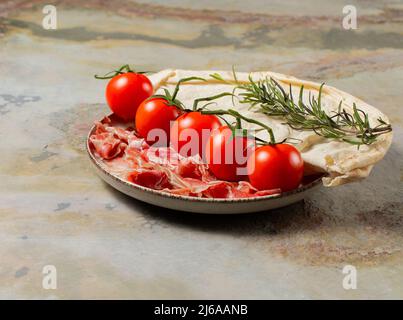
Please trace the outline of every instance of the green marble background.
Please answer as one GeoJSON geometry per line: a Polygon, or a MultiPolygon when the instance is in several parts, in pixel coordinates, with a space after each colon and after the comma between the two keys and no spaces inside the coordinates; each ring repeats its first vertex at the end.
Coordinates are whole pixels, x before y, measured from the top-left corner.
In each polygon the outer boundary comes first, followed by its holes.
{"type": "Polygon", "coordinates": [[[12,1],[0,2],[0,254],[0,298],[382,298],[403,298],[403,110],[403,1],[347,1],[358,9],[358,30],[344,30],[341,26],[345,1],[279,1],[212,1],[161,0],[143,1],[54,1],[58,14],[58,30],[42,29],[42,9],[46,1],[12,1]],[[106,72],[123,63],[130,63],[144,70],[160,70],[164,68],[230,69],[233,64],[241,71],[270,70],[330,84],[356,95],[385,112],[394,124],[395,138],[389,153],[364,182],[328,189],[322,189],[305,201],[280,210],[243,216],[206,216],[173,212],[135,201],[108,187],[91,170],[84,148],[85,137],[93,121],[108,112],[103,95],[105,82],[93,80],[92,74],[106,72]],[[358,289],[343,290],[341,269],[347,264],[355,265],[358,271],[358,289]],[[49,264],[57,267],[58,287],[55,291],[42,289],[42,267],[49,264]]]}

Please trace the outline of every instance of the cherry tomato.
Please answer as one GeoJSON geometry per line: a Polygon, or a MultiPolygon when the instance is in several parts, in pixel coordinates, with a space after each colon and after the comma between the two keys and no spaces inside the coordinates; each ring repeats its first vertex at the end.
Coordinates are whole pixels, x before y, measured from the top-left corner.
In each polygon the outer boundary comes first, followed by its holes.
{"type": "Polygon", "coordinates": [[[288,144],[278,144],[276,145],[269,145],[258,147],[252,154],[248,160],[247,166],[249,181],[254,187],[260,190],[274,189],[279,188],[284,192],[297,188],[302,181],[304,164],[299,151],[294,147],[288,144]]]}
{"type": "Polygon", "coordinates": [[[254,140],[239,136],[234,136],[232,130],[226,125],[212,131],[212,132],[208,140],[206,148],[206,160],[209,165],[210,170],[218,179],[228,181],[238,181],[244,179],[247,175],[246,165],[248,157],[253,150],[254,144],[254,140]]]}
{"type": "Polygon", "coordinates": [[[206,142],[211,133],[211,131],[220,127],[221,123],[218,117],[214,115],[209,115],[196,111],[192,112],[189,112],[182,115],[176,119],[171,128],[170,135],[170,140],[173,148],[183,156],[193,156],[198,154],[203,158],[206,142]]]}
{"type": "Polygon", "coordinates": [[[152,144],[156,142],[153,136],[162,133],[165,135],[165,141],[158,140],[158,146],[168,146],[170,139],[170,130],[171,122],[177,119],[181,112],[176,106],[169,106],[164,98],[153,98],[145,100],[141,103],[137,110],[135,122],[137,132],[150,144],[152,144]],[[162,132],[158,132],[158,130],[162,130],[162,132]]]}
{"type": "Polygon", "coordinates": [[[126,121],[134,121],[138,106],[146,99],[152,95],[153,89],[151,82],[145,75],[132,72],[128,72],[126,73],[117,75],[109,81],[106,90],[106,99],[110,108],[117,116],[126,121]]]}

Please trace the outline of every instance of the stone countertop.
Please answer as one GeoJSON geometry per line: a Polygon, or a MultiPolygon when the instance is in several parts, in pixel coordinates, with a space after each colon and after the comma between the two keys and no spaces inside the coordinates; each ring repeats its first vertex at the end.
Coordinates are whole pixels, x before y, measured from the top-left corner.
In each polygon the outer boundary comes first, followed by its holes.
{"type": "Polygon", "coordinates": [[[58,27],[55,31],[42,29],[43,0],[0,2],[0,185],[0,298],[335,298],[403,298],[403,99],[403,1],[350,1],[358,9],[358,30],[344,30],[341,25],[344,0],[333,0],[319,6],[316,1],[228,1],[162,1],[84,1],[57,1],[58,27]],[[116,191],[101,181],[91,169],[84,147],[85,137],[94,120],[108,112],[104,99],[105,82],[93,80],[92,74],[108,71],[124,63],[129,63],[145,70],[160,70],[168,67],[190,69],[229,69],[235,64],[240,71],[271,70],[330,84],[347,91],[377,107],[390,117],[395,131],[393,143],[389,152],[365,181],[335,188],[323,188],[304,201],[282,209],[256,214],[232,216],[212,216],[174,212],[138,202],[116,191]],[[57,290],[43,289],[43,267],[51,264],[57,269],[57,290]],[[344,265],[357,267],[357,290],[343,290],[344,265]]]}

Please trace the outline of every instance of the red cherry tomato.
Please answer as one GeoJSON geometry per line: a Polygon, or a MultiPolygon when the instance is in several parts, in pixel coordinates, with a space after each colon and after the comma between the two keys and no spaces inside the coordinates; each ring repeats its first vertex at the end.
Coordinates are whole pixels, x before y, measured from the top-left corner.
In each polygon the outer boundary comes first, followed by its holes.
{"type": "Polygon", "coordinates": [[[154,98],[143,101],[140,105],[137,110],[135,122],[137,132],[150,144],[156,143],[158,141],[158,146],[168,146],[170,139],[170,130],[171,122],[177,119],[181,112],[176,106],[169,106],[164,98],[154,98]],[[154,135],[158,135],[163,133],[165,137],[164,141],[161,141],[161,136],[158,140],[154,135]],[[162,133],[157,131],[162,130],[162,133]]]}
{"type": "Polygon", "coordinates": [[[252,154],[248,160],[247,168],[249,180],[252,185],[259,190],[274,189],[279,188],[284,192],[297,188],[302,181],[304,164],[299,151],[294,147],[288,144],[278,144],[276,145],[268,145],[257,148],[252,154]]]}
{"type": "Polygon", "coordinates": [[[201,112],[195,111],[193,112],[189,112],[182,115],[176,119],[171,128],[170,135],[170,140],[173,148],[183,156],[193,156],[199,154],[203,159],[204,148],[212,130],[219,128],[221,126],[221,122],[217,116],[213,115],[202,114],[201,112]]]}
{"type": "Polygon", "coordinates": [[[206,150],[206,159],[210,170],[218,179],[228,181],[238,181],[247,177],[247,173],[246,166],[248,157],[253,150],[254,146],[254,140],[239,136],[234,137],[231,129],[227,126],[222,126],[212,132],[207,143],[206,150]]]}
{"type": "Polygon", "coordinates": [[[128,72],[126,73],[117,75],[109,81],[106,90],[106,99],[110,108],[117,116],[126,121],[130,121],[134,120],[138,106],[146,99],[152,95],[153,89],[151,82],[145,75],[132,72],[128,72]]]}

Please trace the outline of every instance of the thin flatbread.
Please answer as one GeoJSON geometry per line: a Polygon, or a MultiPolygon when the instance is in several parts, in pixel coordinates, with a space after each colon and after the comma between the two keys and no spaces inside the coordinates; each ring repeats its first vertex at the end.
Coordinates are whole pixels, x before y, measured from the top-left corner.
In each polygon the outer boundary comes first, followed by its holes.
{"type": "MultiPolygon", "coordinates": [[[[285,124],[281,118],[268,116],[250,109],[248,105],[241,104],[229,95],[218,100],[213,104],[208,106],[209,110],[233,108],[246,116],[260,121],[273,128],[277,142],[287,138],[299,149],[304,160],[306,173],[317,172],[326,173],[322,183],[326,186],[335,186],[363,179],[369,175],[374,165],[384,157],[392,142],[392,132],[380,135],[374,144],[357,146],[344,142],[324,138],[311,131],[297,131],[285,124]]],[[[172,89],[179,79],[193,76],[202,77],[208,81],[193,81],[182,84],[179,92],[178,97],[188,108],[192,108],[193,99],[210,96],[224,92],[232,92],[234,86],[230,84],[225,84],[210,77],[211,73],[219,73],[225,81],[234,81],[233,71],[200,71],[167,69],[150,76],[156,92],[161,93],[161,87],[172,89]]],[[[325,85],[322,90],[322,107],[329,115],[333,111],[337,111],[341,100],[342,107],[348,111],[352,111],[353,102],[368,115],[370,124],[375,126],[379,117],[388,122],[388,118],[376,108],[349,94],[333,87],[325,85]]],[[[238,82],[247,83],[250,75],[254,81],[272,77],[288,92],[290,85],[294,97],[298,97],[300,88],[303,84],[305,91],[303,98],[304,102],[308,102],[309,92],[317,98],[321,84],[273,72],[258,72],[248,73],[236,72],[238,82]]],[[[244,122],[243,127],[248,128],[257,128],[255,126],[244,122]]],[[[259,137],[268,140],[264,132],[258,132],[259,137]]]]}

